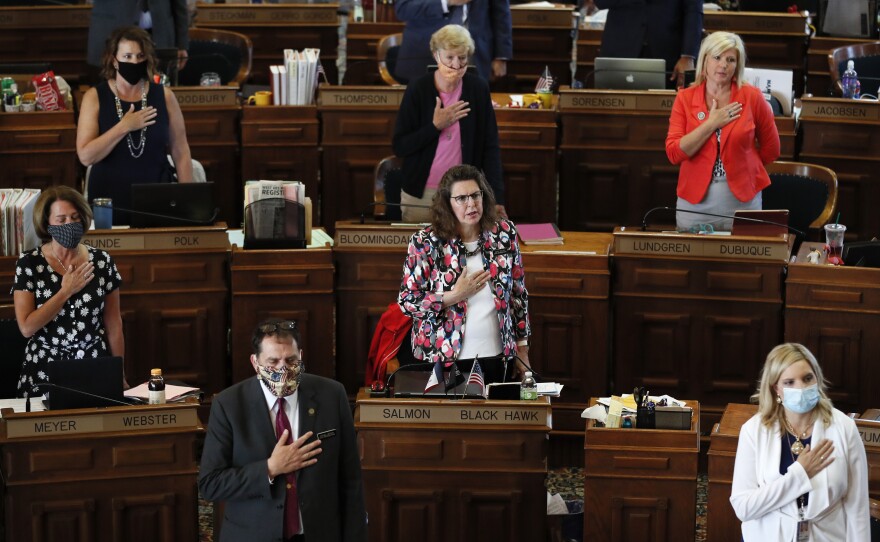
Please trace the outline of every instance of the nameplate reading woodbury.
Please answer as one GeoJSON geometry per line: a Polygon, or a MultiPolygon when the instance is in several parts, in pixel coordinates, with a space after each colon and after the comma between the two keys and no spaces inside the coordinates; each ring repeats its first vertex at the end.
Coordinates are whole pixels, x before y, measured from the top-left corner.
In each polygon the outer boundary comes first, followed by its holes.
{"type": "Polygon", "coordinates": [[[345,106],[368,107],[380,107],[387,106],[396,108],[400,105],[405,87],[341,86],[320,86],[318,93],[318,104],[323,107],[345,106]]]}
{"type": "Polygon", "coordinates": [[[95,230],[88,231],[82,242],[94,248],[110,251],[133,250],[167,250],[171,249],[188,250],[228,248],[229,243],[224,224],[218,226],[201,228],[197,227],[191,228],[125,229],[95,230]]]}
{"type": "Polygon", "coordinates": [[[33,413],[16,413],[3,418],[6,429],[6,439],[12,439],[33,437],[62,436],[77,434],[116,432],[140,432],[153,429],[182,428],[192,428],[199,427],[196,405],[178,406],[171,405],[161,406],[144,405],[139,407],[113,407],[97,410],[77,410],[33,413]]]}
{"type": "Polygon", "coordinates": [[[236,94],[237,87],[228,86],[226,87],[218,86],[216,87],[174,87],[174,94],[181,107],[204,107],[237,106],[236,94]]]}
{"type": "Polygon", "coordinates": [[[551,426],[549,401],[545,398],[541,398],[537,401],[426,400],[403,400],[359,401],[360,423],[407,424],[426,424],[505,425],[521,425],[547,427],[551,426]]]}
{"type": "Polygon", "coordinates": [[[786,262],[789,254],[789,236],[760,238],[756,237],[708,236],[672,233],[624,232],[619,229],[614,232],[614,255],[645,255],[666,257],[736,259],[775,261],[786,262]]]}

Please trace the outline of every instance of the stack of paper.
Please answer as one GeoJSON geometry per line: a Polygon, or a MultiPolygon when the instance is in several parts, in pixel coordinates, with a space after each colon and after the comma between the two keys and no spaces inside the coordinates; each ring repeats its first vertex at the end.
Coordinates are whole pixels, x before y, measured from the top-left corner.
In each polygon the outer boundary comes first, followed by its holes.
{"type": "Polygon", "coordinates": [[[0,189],[0,255],[7,256],[17,256],[23,252],[35,248],[40,242],[34,231],[33,220],[33,207],[40,193],[40,189],[0,189]]]}
{"type": "Polygon", "coordinates": [[[260,201],[260,205],[252,207],[250,211],[251,220],[254,230],[248,233],[251,237],[262,239],[285,238],[295,238],[301,235],[298,224],[287,224],[286,202],[298,203],[306,207],[305,185],[298,181],[264,180],[248,180],[245,185],[244,204],[246,217],[248,213],[248,208],[251,204],[260,201]]]}
{"type": "Polygon", "coordinates": [[[517,228],[521,241],[526,245],[563,245],[563,239],[556,225],[552,223],[540,223],[538,224],[518,224],[517,228]]]}
{"type": "Polygon", "coordinates": [[[315,91],[317,87],[320,49],[308,48],[301,51],[286,48],[283,52],[284,58],[284,65],[270,65],[271,84],[273,95],[273,105],[312,105],[315,100],[315,91]]]}

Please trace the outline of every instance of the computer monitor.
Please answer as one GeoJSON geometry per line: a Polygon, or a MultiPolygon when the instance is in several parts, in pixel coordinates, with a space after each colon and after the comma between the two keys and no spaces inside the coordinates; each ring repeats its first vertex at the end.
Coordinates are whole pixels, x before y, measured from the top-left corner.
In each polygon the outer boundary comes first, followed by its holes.
{"type": "Polygon", "coordinates": [[[664,59],[618,58],[596,57],[594,67],[594,87],[598,89],[631,90],[665,89],[667,76],[665,71],[666,65],[664,59]]]}
{"type": "Polygon", "coordinates": [[[162,227],[187,227],[212,225],[219,212],[214,203],[213,183],[158,183],[136,184],[131,185],[131,202],[130,225],[135,228],[162,227]]]}
{"type": "Polygon", "coordinates": [[[128,404],[123,395],[123,361],[121,357],[109,356],[105,357],[75,359],[63,358],[49,363],[47,372],[50,385],[41,386],[41,391],[48,394],[47,408],[51,410],[113,406],[128,404]]]}

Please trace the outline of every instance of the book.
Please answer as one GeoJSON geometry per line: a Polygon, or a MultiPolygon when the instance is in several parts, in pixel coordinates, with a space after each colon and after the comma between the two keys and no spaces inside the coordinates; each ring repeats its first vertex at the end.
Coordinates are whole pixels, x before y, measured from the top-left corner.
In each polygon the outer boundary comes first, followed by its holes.
{"type": "Polygon", "coordinates": [[[563,238],[557,226],[553,223],[539,223],[537,224],[518,224],[517,228],[520,239],[525,245],[563,245],[563,238]]]}

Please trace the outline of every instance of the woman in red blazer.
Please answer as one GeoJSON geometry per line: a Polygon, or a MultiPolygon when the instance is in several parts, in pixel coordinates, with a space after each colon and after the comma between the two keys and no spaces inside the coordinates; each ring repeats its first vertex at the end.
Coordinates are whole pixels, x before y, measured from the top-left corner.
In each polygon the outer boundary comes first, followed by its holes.
{"type": "Polygon", "coordinates": [[[676,213],[678,230],[687,231],[699,225],[710,224],[716,230],[731,230],[732,219],[698,214],[732,215],[737,209],[761,209],[761,191],[771,183],[764,165],[773,162],[780,154],[780,141],[771,109],[760,90],[744,82],[745,49],[741,37],[727,32],[715,32],[704,39],[700,47],[696,80],[692,86],[679,92],[673,106],[666,143],[666,152],[671,163],[680,165],[677,208],[696,213],[676,213]]]}

